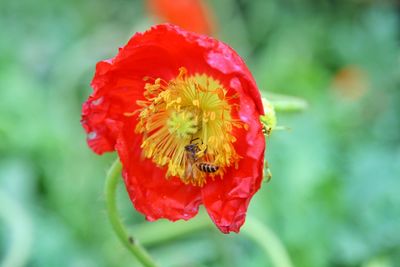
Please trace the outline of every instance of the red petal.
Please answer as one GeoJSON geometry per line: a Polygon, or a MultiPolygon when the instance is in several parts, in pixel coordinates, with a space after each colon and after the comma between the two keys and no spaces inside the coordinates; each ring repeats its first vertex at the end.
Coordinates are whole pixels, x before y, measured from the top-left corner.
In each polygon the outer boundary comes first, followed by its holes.
{"type": "Polygon", "coordinates": [[[265,142],[264,136],[261,131],[261,123],[252,114],[256,113],[254,105],[247,97],[241,97],[241,108],[239,112],[241,119],[249,125],[248,132],[244,129],[237,130],[235,133],[237,140],[235,147],[239,155],[243,157],[239,162],[238,170],[233,167],[229,168],[222,179],[216,179],[207,183],[202,190],[203,202],[210,216],[219,229],[224,233],[228,233],[232,231],[239,232],[241,226],[244,222],[249,202],[253,196],[260,187],[263,173],[263,165],[265,142]]]}
{"type": "MultiPolygon", "coordinates": [[[[219,41],[217,47],[213,47],[206,55],[206,59],[209,65],[213,68],[221,72],[224,75],[220,75],[225,79],[229,78],[229,83],[227,88],[236,89],[235,87],[240,86],[243,90],[241,93],[252,98],[252,100],[256,106],[256,110],[260,115],[264,114],[264,112],[261,100],[261,96],[255,81],[247,67],[245,63],[237,53],[231,48],[227,45],[219,41]]],[[[210,44],[202,43],[203,46],[207,47],[210,44]]]]}
{"type": "Polygon", "coordinates": [[[124,128],[124,133],[118,142],[116,147],[120,157],[123,167],[123,174],[127,190],[132,202],[137,210],[146,216],[147,220],[153,221],[161,218],[165,218],[174,221],[180,219],[189,219],[197,214],[199,205],[201,204],[201,197],[200,188],[189,185],[183,184],[180,179],[174,177],[167,180],[165,177],[166,172],[165,168],[156,167],[152,161],[148,159],[142,159],[140,146],[142,137],[133,133],[133,124],[131,123],[124,128]]]}
{"type": "Polygon", "coordinates": [[[88,143],[94,152],[100,154],[113,150],[122,126],[127,117],[123,114],[131,113],[138,108],[135,100],[143,99],[144,77],[147,76],[168,79],[174,76],[179,67],[174,65],[171,66],[171,62],[174,62],[163,48],[151,45],[143,47],[139,45],[144,36],[141,34],[136,34],[131,40],[126,47],[120,50],[118,55],[113,59],[99,62],[96,67],[96,72],[91,85],[95,91],[83,105],[82,118],[81,122],[88,135],[88,143]]]}

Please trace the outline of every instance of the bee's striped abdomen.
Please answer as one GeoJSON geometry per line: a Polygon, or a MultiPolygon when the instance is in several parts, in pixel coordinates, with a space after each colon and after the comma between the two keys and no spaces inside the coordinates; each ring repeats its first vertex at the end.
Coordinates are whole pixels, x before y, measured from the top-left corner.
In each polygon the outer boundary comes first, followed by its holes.
{"type": "Polygon", "coordinates": [[[216,172],[219,168],[220,167],[212,164],[206,163],[198,163],[197,166],[200,171],[208,173],[212,173],[216,172]]]}

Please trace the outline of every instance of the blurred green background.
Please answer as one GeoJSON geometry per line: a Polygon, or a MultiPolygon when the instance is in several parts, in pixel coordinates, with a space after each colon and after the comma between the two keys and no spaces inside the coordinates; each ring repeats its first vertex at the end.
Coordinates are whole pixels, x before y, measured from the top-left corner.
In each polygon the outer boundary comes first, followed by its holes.
{"type": "MultiPolygon", "coordinates": [[[[261,89],[302,97],[309,102],[309,109],[302,113],[278,114],[279,124],[290,127],[291,131],[275,131],[268,142],[267,155],[273,175],[272,181],[264,184],[251,203],[249,213],[270,227],[283,242],[295,266],[313,267],[336,266],[389,267],[400,266],[400,49],[400,7],[398,2],[380,0],[216,0],[208,2],[217,25],[216,36],[231,45],[247,62],[261,89]]],[[[103,192],[104,175],[116,155],[95,156],[87,147],[84,132],[80,124],[81,105],[91,92],[90,84],[96,61],[112,57],[134,32],[145,30],[154,22],[142,1],[114,0],[60,1],[40,0],[6,1],[0,1],[0,262],[5,267],[32,266],[90,267],[115,266],[138,266],[134,259],[115,237],[106,216],[103,192]]],[[[164,266],[273,266],[259,247],[243,235],[223,235],[215,229],[194,232],[167,242],[147,242],[151,254],[164,266]]],[[[121,183],[119,194],[119,204],[127,224],[135,231],[134,224],[143,224],[144,220],[132,207],[121,183]]]]}

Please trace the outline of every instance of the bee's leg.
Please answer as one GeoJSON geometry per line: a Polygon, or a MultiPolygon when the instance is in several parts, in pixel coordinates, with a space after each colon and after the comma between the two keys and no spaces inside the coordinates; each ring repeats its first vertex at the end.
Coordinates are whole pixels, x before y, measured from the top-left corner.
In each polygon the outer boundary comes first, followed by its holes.
{"type": "Polygon", "coordinates": [[[207,149],[207,146],[203,144],[202,143],[199,147],[199,151],[196,153],[196,157],[198,158],[202,158],[205,154],[207,149]]]}
{"type": "Polygon", "coordinates": [[[197,138],[191,139],[190,144],[194,143],[193,142],[193,141],[201,139],[198,137],[197,138]]]}

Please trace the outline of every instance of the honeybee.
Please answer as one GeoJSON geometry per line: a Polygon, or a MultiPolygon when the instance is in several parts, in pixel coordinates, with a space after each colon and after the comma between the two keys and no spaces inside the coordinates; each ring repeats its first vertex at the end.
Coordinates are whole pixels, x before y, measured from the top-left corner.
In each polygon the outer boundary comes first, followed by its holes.
{"type": "Polygon", "coordinates": [[[186,156],[188,160],[188,163],[186,167],[186,176],[189,177],[197,178],[197,171],[200,171],[206,173],[214,173],[218,171],[219,167],[219,166],[213,164],[202,160],[204,156],[206,149],[202,149],[198,146],[200,145],[192,142],[199,139],[200,138],[196,138],[196,139],[191,140],[190,144],[186,145],[185,148],[186,156]],[[192,167],[195,166],[196,168],[192,167]]]}

